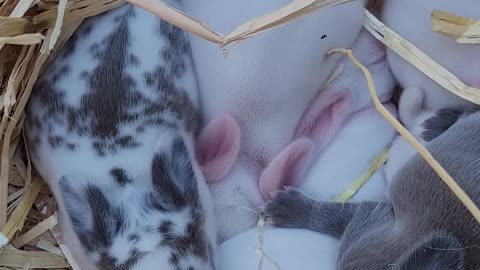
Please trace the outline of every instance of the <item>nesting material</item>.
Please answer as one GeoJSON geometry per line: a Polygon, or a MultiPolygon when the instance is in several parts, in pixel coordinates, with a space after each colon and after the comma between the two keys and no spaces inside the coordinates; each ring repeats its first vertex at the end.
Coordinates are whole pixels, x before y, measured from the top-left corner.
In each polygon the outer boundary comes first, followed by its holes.
{"type": "Polygon", "coordinates": [[[24,117],[23,112],[35,82],[40,72],[78,27],[84,18],[93,16],[126,3],[118,0],[0,0],[0,108],[2,115],[0,126],[1,135],[0,192],[0,269],[16,268],[25,269],[59,269],[66,268],[81,269],[75,264],[67,247],[62,241],[57,225],[55,200],[43,181],[32,168],[24,143],[22,130],[24,117]]]}
{"type": "MultiPolygon", "coordinates": [[[[0,109],[2,113],[0,125],[1,154],[0,161],[0,269],[80,269],[73,259],[59,232],[56,214],[56,202],[44,182],[32,168],[23,139],[24,110],[35,82],[44,68],[75,31],[84,19],[104,12],[124,4],[127,0],[0,0],[0,109]]],[[[203,23],[164,4],[153,4],[146,0],[128,0],[130,2],[143,7],[173,24],[215,43],[219,44],[219,48],[251,37],[269,29],[280,27],[322,8],[326,8],[354,0],[293,0],[286,6],[241,25],[230,34],[222,35],[209,28],[203,23]]],[[[401,37],[393,33],[371,14],[367,11],[365,26],[379,39],[426,74],[453,93],[480,105],[479,91],[466,85],[401,37]]],[[[443,12],[432,13],[432,24],[434,30],[453,37],[464,44],[478,42],[479,32],[478,22],[443,12]]],[[[475,215],[479,219],[478,210],[475,205],[469,204],[459,189],[455,187],[454,181],[450,179],[450,186],[475,215]]],[[[265,257],[267,261],[275,265],[274,258],[265,257]]],[[[381,1],[375,0],[373,5],[381,5],[381,1]]],[[[403,135],[408,137],[408,132],[403,129],[403,135]]]]}
{"type": "Polygon", "coordinates": [[[450,37],[455,38],[458,43],[467,44],[476,44],[480,43],[480,21],[475,20],[473,19],[455,15],[447,12],[438,10],[434,10],[431,15],[432,23],[432,30],[439,33],[450,37]]]}

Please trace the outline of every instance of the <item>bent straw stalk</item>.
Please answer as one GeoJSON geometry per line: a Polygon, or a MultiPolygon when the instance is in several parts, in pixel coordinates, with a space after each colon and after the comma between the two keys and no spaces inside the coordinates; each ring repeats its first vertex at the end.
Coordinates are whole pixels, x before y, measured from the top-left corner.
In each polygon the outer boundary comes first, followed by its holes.
{"type": "Polygon", "coordinates": [[[407,40],[389,28],[367,10],[365,10],[365,15],[366,19],[363,26],[375,37],[383,43],[389,48],[437,83],[455,95],[470,102],[480,105],[480,89],[468,86],[457,77],[420,50],[407,40]]]}
{"type": "Polygon", "coordinates": [[[480,21],[479,21],[461,16],[458,16],[448,12],[437,10],[433,10],[431,15],[432,29],[433,31],[449,37],[455,38],[457,43],[464,44],[480,44],[480,21]]]}

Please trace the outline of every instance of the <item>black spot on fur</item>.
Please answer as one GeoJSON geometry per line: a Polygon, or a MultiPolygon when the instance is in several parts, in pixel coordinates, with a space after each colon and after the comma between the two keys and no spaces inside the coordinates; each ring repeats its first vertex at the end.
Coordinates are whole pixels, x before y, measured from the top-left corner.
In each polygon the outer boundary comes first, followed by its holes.
{"type": "Polygon", "coordinates": [[[125,185],[133,182],[133,180],[129,178],[124,170],[120,168],[113,168],[110,172],[115,181],[121,186],[125,186],[125,185]]]}
{"type": "Polygon", "coordinates": [[[68,66],[64,66],[60,68],[60,70],[53,75],[52,80],[53,82],[57,82],[59,79],[64,77],[68,75],[69,75],[71,68],[68,66]]]}
{"type": "Polygon", "coordinates": [[[67,149],[71,150],[69,151],[74,151],[76,149],[77,145],[73,143],[67,143],[67,149]]]}
{"type": "Polygon", "coordinates": [[[125,262],[119,263],[116,258],[112,257],[109,255],[105,253],[101,254],[100,259],[97,265],[99,269],[112,270],[128,270],[134,267],[135,265],[141,258],[141,257],[145,255],[141,253],[137,250],[132,250],[130,253],[128,258],[125,262]]]}
{"type": "Polygon", "coordinates": [[[171,221],[167,220],[166,220],[164,221],[163,221],[159,228],[159,232],[162,234],[167,234],[171,232],[172,231],[173,223],[171,221]]]}
{"type": "Polygon", "coordinates": [[[175,255],[172,262],[174,265],[176,260],[177,261],[182,257],[190,255],[194,255],[200,258],[207,260],[209,259],[208,243],[203,232],[204,217],[201,211],[192,210],[192,221],[187,225],[186,232],[178,234],[173,231],[168,231],[163,234],[163,240],[161,244],[162,245],[170,248],[175,255]]]}
{"type": "Polygon", "coordinates": [[[128,237],[128,241],[132,242],[133,243],[138,243],[138,242],[140,239],[140,235],[135,233],[131,234],[128,237]]]}
{"type": "Polygon", "coordinates": [[[56,149],[64,143],[64,138],[60,136],[53,136],[48,138],[50,144],[52,148],[56,149]]]}
{"type": "Polygon", "coordinates": [[[60,55],[61,58],[67,58],[71,56],[76,49],[76,44],[78,39],[77,35],[72,35],[68,41],[64,46],[60,55]]]}
{"type": "Polygon", "coordinates": [[[321,39],[324,39],[328,36],[325,34],[321,36],[321,39]]]}

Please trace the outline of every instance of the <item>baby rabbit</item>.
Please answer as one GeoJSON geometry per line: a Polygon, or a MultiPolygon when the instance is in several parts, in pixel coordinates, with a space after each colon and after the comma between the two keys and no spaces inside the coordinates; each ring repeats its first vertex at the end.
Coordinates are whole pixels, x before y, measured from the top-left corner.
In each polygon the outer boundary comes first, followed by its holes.
{"type": "MultiPolygon", "coordinates": [[[[340,252],[337,263],[337,269],[385,269],[389,268],[398,270],[415,269],[462,269],[471,270],[480,268],[480,225],[433,170],[419,155],[414,155],[396,175],[389,190],[391,202],[342,203],[331,203],[312,200],[295,189],[288,189],[277,194],[273,202],[265,206],[265,213],[276,227],[289,228],[305,228],[341,239],[340,252]]],[[[480,205],[479,165],[480,159],[480,131],[477,127],[480,123],[480,111],[463,115],[453,124],[426,145],[428,149],[472,199],[476,205],[480,205]]],[[[432,129],[445,130],[445,125],[439,119],[430,122],[432,129]]]]}
{"type": "MultiPolygon", "coordinates": [[[[407,88],[402,93],[399,102],[399,111],[400,119],[403,124],[416,139],[423,145],[425,145],[449,128],[451,125],[457,121],[459,117],[464,116],[474,110],[460,106],[450,107],[434,110],[429,110],[423,107],[424,98],[425,98],[423,90],[418,88],[407,88]]],[[[406,162],[415,156],[417,152],[410,143],[407,142],[402,136],[398,136],[393,142],[389,154],[389,159],[385,166],[385,174],[388,186],[392,182],[395,176],[402,168],[406,162]]]]}
{"type": "MultiPolygon", "coordinates": [[[[384,23],[413,44],[451,72],[468,85],[480,88],[480,78],[478,72],[480,68],[480,46],[473,44],[459,44],[453,39],[432,31],[431,18],[431,12],[435,9],[451,12],[455,14],[480,20],[480,0],[461,0],[457,1],[443,0],[432,1],[428,0],[384,0],[381,18],[384,23]]],[[[429,110],[433,110],[445,107],[474,107],[473,104],[454,95],[429,78],[394,52],[388,49],[387,54],[388,62],[392,71],[402,88],[421,88],[425,96],[423,107],[429,110]]]]}
{"type": "MultiPolygon", "coordinates": [[[[143,10],[127,4],[103,14],[86,20],[39,79],[35,87],[27,108],[26,133],[31,158],[39,173],[47,182],[58,203],[62,236],[82,269],[155,269],[212,270],[216,268],[216,235],[212,202],[194,150],[194,137],[199,131],[198,95],[189,43],[184,32],[143,10]]],[[[227,115],[216,117],[200,134],[200,142],[220,150],[209,156],[210,160],[224,159],[223,151],[236,151],[238,147],[231,138],[238,134],[238,126],[232,118],[227,115]]]]}
{"type": "MultiPolygon", "coordinates": [[[[313,198],[325,198],[332,199],[341,192],[348,188],[369,166],[382,150],[390,144],[395,135],[395,130],[375,109],[371,108],[354,113],[345,123],[336,136],[310,168],[303,180],[299,182],[299,189],[313,198]]],[[[275,228],[264,227],[264,251],[279,264],[282,269],[316,270],[320,265],[322,270],[334,270],[339,247],[339,241],[329,236],[302,229],[275,228]]],[[[258,232],[257,227],[237,235],[221,243],[218,248],[219,270],[244,270],[256,269],[259,259],[256,252],[258,244],[258,232]]],[[[383,166],[370,179],[352,198],[351,202],[374,201],[384,201],[386,190],[383,166]]],[[[263,269],[276,269],[265,260],[263,269]]],[[[394,115],[396,110],[392,105],[387,105],[394,115]]]]}
{"type": "MultiPolygon", "coordinates": [[[[346,3],[322,10],[282,27],[270,30],[245,40],[231,47],[225,56],[217,45],[196,37],[192,37],[192,53],[199,80],[202,113],[206,120],[210,120],[224,113],[231,113],[241,127],[240,153],[227,175],[216,169],[224,167],[209,161],[211,169],[206,172],[215,205],[219,240],[223,241],[254,226],[258,220],[260,207],[264,202],[266,191],[259,191],[259,177],[265,168],[293,139],[295,129],[308,105],[323,86],[338,63],[340,56],[324,56],[331,49],[341,47],[350,48],[360,31],[363,19],[363,9],[367,1],[361,0],[346,3]]],[[[248,20],[272,11],[290,2],[289,0],[204,0],[184,0],[185,12],[201,20],[220,33],[228,33],[248,20]]],[[[291,161],[300,160],[310,145],[302,142],[289,147],[288,157],[291,161]]]]}
{"type": "MultiPolygon", "coordinates": [[[[259,183],[263,196],[267,198],[269,193],[280,189],[285,185],[297,186],[310,181],[315,187],[322,184],[323,188],[307,188],[307,190],[318,191],[328,189],[331,193],[335,189],[338,194],[342,188],[344,180],[351,181],[360,175],[352,176],[351,172],[368,167],[373,157],[366,158],[370,155],[376,155],[394,139],[395,131],[374,109],[364,74],[353,64],[349,58],[345,57],[342,61],[343,70],[330,84],[320,91],[304,113],[296,129],[295,140],[273,159],[262,174],[259,183]],[[302,154],[301,158],[295,158],[295,146],[305,138],[310,138],[312,147],[302,154]],[[307,179],[314,176],[313,169],[319,175],[337,175],[335,179],[314,180],[307,179]],[[358,136],[366,136],[362,145],[353,140],[341,136],[358,136]],[[339,163],[348,164],[349,159],[355,159],[355,165],[349,165],[349,170],[337,169],[343,167],[339,163]],[[374,131],[363,128],[361,123],[366,126],[376,130],[374,131]],[[341,156],[348,153],[354,155],[347,158],[341,156]],[[334,185],[336,180],[341,185],[334,185]],[[351,134],[353,135],[341,135],[341,133],[351,134]],[[372,135],[378,139],[372,140],[372,135]],[[332,166],[329,162],[338,164],[332,166]]],[[[386,51],[382,44],[377,40],[366,30],[362,30],[351,49],[358,60],[370,70],[377,90],[377,94],[381,102],[385,104],[396,118],[396,110],[390,103],[395,85],[395,81],[386,61],[386,51]]]]}

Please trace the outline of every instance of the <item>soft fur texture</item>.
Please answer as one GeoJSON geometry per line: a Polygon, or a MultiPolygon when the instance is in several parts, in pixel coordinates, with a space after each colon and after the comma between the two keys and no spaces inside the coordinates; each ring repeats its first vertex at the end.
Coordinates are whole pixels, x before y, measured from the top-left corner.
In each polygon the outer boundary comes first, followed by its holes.
{"type": "MultiPolygon", "coordinates": [[[[266,206],[265,213],[275,226],[286,228],[305,228],[342,239],[337,269],[343,270],[358,269],[385,269],[390,266],[394,269],[459,269],[472,270],[480,268],[480,252],[477,248],[480,244],[480,226],[470,213],[425,161],[418,155],[414,155],[396,175],[389,190],[391,203],[332,203],[313,200],[292,188],[278,194],[273,202],[266,206]]],[[[466,114],[449,127],[438,120],[430,121],[429,128],[445,131],[426,145],[428,149],[472,199],[476,206],[480,204],[479,165],[480,159],[480,131],[477,127],[480,123],[480,112],[466,114]]]]}
{"type": "MultiPolygon", "coordinates": [[[[198,91],[192,62],[189,42],[184,32],[143,10],[127,4],[106,13],[86,20],[41,77],[35,87],[27,109],[26,132],[31,158],[39,173],[47,182],[58,202],[62,234],[73,255],[82,269],[152,269],[213,270],[216,264],[216,237],[212,201],[194,151],[194,135],[199,132],[198,91]]],[[[228,167],[225,153],[238,151],[238,147],[228,138],[238,136],[238,127],[231,117],[224,115],[213,120],[202,133],[201,140],[217,151],[213,153],[199,153],[205,163],[223,163],[228,167]]]]}
{"type": "MultiPolygon", "coordinates": [[[[431,20],[431,12],[436,9],[479,20],[480,0],[460,0],[456,1],[444,0],[401,0],[384,0],[381,16],[382,21],[389,27],[412,43],[468,85],[480,88],[480,77],[478,71],[480,67],[480,46],[473,44],[459,44],[454,39],[432,31],[431,20]]],[[[425,92],[424,107],[429,110],[439,109],[445,107],[467,106],[472,108],[473,104],[458,97],[448,91],[406,61],[393,51],[387,50],[387,58],[392,71],[402,88],[418,88],[425,92]]]]}
{"type": "MultiPolygon", "coordinates": [[[[258,179],[265,168],[292,140],[296,126],[309,103],[321,88],[338,63],[340,56],[324,56],[329,49],[341,47],[351,47],[361,28],[365,0],[347,3],[319,11],[290,24],[262,33],[229,47],[225,55],[216,45],[192,35],[192,48],[195,67],[198,72],[201,91],[202,114],[208,120],[221,113],[231,113],[239,123],[241,132],[240,150],[239,155],[229,174],[222,179],[211,183],[210,187],[214,200],[218,226],[218,234],[220,242],[254,226],[259,216],[259,206],[264,203],[264,198],[259,189],[258,179]],[[342,23],[330,24],[340,18],[342,23]]],[[[246,21],[274,10],[290,2],[289,0],[210,0],[202,1],[186,0],[184,4],[186,13],[201,20],[220,33],[228,33],[246,21]]],[[[297,155],[301,149],[293,149],[297,155]]],[[[287,158],[290,162],[296,160],[287,158]]]]}
{"type": "MultiPolygon", "coordinates": [[[[318,155],[312,153],[313,161],[310,167],[296,177],[295,172],[305,161],[294,159],[299,155],[287,153],[302,151],[306,148],[315,146],[314,140],[302,138],[294,141],[276,157],[262,176],[260,184],[268,178],[270,183],[277,181],[276,189],[280,189],[282,183],[288,183],[290,178],[294,178],[293,184],[297,185],[302,192],[313,198],[330,200],[343,191],[364,173],[381,151],[391,143],[396,133],[392,126],[374,109],[361,71],[350,63],[347,58],[343,60],[344,71],[328,86],[322,92],[312,104],[309,116],[316,112],[318,118],[329,119],[333,114],[314,111],[317,104],[328,104],[328,99],[332,93],[343,94],[348,105],[342,109],[344,119],[335,119],[339,126],[325,125],[323,129],[319,129],[317,135],[325,137],[335,134],[330,141],[318,155]]],[[[264,231],[264,246],[266,253],[279,263],[282,269],[315,269],[334,270],[339,249],[339,242],[331,237],[304,230],[266,227],[264,231]]],[[[255,266],[259,260],[256,252],[258,233],[257,229],[253,228],[227,240],[219,246],[219,265],[221,270],[248,269],[255,266]]],[[[389,100],[393,89],[393,79],[386,65],[384,49],[366,32],[362,32],[353,48],[355,53],[371,70],[382,100],[389,100]]],[[[351,202],[374,201],[386,201],[386,186],[383,166],[381,167],[361,189],[352,197],[351,202]]],[[[397,109],[391,104],[385,105],[395,117],[397,109]]],[[[274,268],[265,260],[264,269],[274,268]]]]}
{"type": "MultiPolygon", "coordinates": [[[[298,187],[302,192],[313,198],[330,200],[344,190],[367,169],[381,151],[390,144],[395,135],[395,131],[387,121],[374,109],[366,109],[353,115],[344,125],[337,135],[321,154],[298,187]]],[[[267,226],[264,230],[264,249],[267,254],[280,264],[282,269],[291,269],[314,270],[319,267],[323,270],[334,270],[339,249],[339,241],[329,236],[316,233],[311,231],[280,228],[271,228],[267,226]]],[[[254,228],[235,236],[219,245],[219,270],[250,269],[256,266],[259,260],[256,251],[258,244],[258,228],[254,228]]],[[[374,201],[385,201],[386,188],[383,167],[353,196],[351,202],[374,201]]],[[[265,260],[264,269],[276,269],[265,260]]],[[[394,112],[394,108],[390,104],[389,108],[394,112]]]]}

